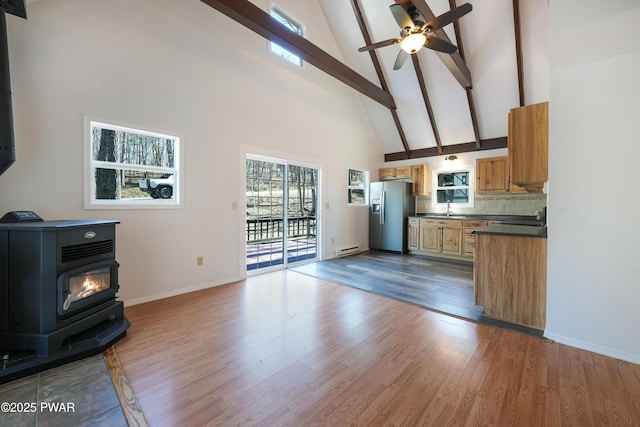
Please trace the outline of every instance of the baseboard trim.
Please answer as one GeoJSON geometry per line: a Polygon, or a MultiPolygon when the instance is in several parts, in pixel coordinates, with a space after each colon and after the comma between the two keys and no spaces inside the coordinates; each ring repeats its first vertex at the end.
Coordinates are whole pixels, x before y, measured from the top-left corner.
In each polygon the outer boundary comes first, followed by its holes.
{"type": "Polygon", "coordinates": [[[548,331],[545,330],[544,337],[552,340],[558,343],[585,350],[595,353],[621,360],[640,365],[640,359],[637,355],[621,351],[607,347],[575,339],[548,331]]]}
{"type": "Polygon", "coordinates": [[[163,299],[210,288],[235,282],[246,279],[243,277],[241,278],[231,278],[218,281],[195,285],[190,287],[182,288],[158,294],[137,298],[123,300],[125,307],[127,307],[163,299]]]}

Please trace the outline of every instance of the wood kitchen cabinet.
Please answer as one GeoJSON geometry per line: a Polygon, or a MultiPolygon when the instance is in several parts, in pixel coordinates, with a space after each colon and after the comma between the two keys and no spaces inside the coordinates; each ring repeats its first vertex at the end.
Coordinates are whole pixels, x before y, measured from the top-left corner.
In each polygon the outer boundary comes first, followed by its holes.
{"type": "Polygon", "coordinates": [[[510,193],[526,193],[528,190],[523,187],[512,184],[509,177],[509,160],[508,156],[501,156],[499,157],[482,158],[476,160],[476,194],[483,194],[510,193]]]}
{"type": "Polygon", "coordinates": [[[544,329],[546,322],[546,304],[547,240],[543,238],[478,234],[474,262],[474,295],[476,304],[484,307],[484,315],[505,321],[539,329],[544,329]]]}
{"type": "Polygon", "coordinates": [[[419,250],[420,223],[420,219],[416,217],[410,217],[408,221],[408,233],[407,237],[408,241],[408,250],[419,250]]]}
{"type": "Polygon", "coordinates": [[[472,233],[479,229],[486,227],[490,223],[487,221],[463,220],[463,256],[469,258],[473,258],[475,253],[476,241],[476,236],[472,233]]]}
{"type": "Polygon", "coordinates": [[[496,157],[476,159],[476,193],[480,194],[501,193],[506,193],[509,189],[509,164],[507,155],[500,157],[496,157]]]}
{"type": "Polygon", "coordinates": [[[379,180],[383,181],[384,180],[395,179],[395,168],[380,168],[379,171],[379,180]]]}
{"type": "Polygon", "coordinates": [[[462,220],[420,219],[419,250],[441,253],[447,255],[462,255],[462,220]]]}
{"type": "Polygon", "coordinates": [[[379,180],[402,179],[408,179],[412,178],[412,166],[402,166],[404,167],[387,168],[383,168],[379,169],[379,180]]]}
{"type": "Polygon", "coordinates": [[[415,165],[411,167],[412,183],[412,194],[416,196],[425,196],[429,195],[428,176],[428,165],[425,164],[421,165],[415,165]]]}
{"type": "Polygon", "coordinates": [[[516,185],[522,186],[530,190],[541,190],[542,186],[548,179],[548,102],[547,102],[511,109],[509,114],[508,139],[508,150],[510,182],[516,185]]]}
{"type": "Polygon", "coordinates": [[[395,170],[395,178],[398,179],[409,179],[412,177],[411,166],[405,166],[401,167],[396,167],[395,170]]]}

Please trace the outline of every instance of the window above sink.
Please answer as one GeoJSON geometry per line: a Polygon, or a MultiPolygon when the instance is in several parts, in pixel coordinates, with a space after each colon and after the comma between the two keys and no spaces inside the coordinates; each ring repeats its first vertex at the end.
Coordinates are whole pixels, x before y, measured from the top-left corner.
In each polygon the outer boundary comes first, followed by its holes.
{"type": "Polygon", "coordinates": [[[448,204],[452,207],[474,207],[474,185],[473,169],[464,167],[456,169],[434,169],[432,177],[433,186],[432,207],[442,207],[447,208],[448,204]]]}

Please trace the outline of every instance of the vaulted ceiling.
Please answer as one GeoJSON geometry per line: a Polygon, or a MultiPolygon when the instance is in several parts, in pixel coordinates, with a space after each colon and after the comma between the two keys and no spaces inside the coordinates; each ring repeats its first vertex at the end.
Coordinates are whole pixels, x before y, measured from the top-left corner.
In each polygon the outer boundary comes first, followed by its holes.
{"type": "MultiPolygon", "coordinates": [[[[274,25],[265,11],[244,0],[201,0],[266,38],[276,41],[298,54],[305,60],[359,91],[373,128],[383,146],[388,161],[506,147],[507,115],[510,108],[548,100],[548,91],[547,0],[466,0],[474,7],[471,12],[436,33],[438,37],[449,40],[460,48],[454,55],[442,54],[429,49],[421,49],[397,71],[393,67],[400,48],[397,43],[368,52],[358,52],[359,47],[399,36],[400,29],[389,9],[393,0],[319,0],[341,51],[342,58],[334,58],[312,43],[274,25]]],[[[465,3],[459,0],[395,0],[407,10],[416,9],[428,20],[465,3]]]]}

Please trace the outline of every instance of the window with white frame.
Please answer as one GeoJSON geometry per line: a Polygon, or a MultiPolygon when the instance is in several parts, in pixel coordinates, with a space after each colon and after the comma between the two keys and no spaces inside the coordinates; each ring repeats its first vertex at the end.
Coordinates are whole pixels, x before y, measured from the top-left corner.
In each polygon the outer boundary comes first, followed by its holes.
{"type": "MultiPolygon", "coordinates": [[[[291,31],[301,36],[304,36],[302,25],[298,23],[277,7],[272,6],[270,16],[291,31]]],[[[270,41],[270,50],[275,54],[298,66],[303,67],[303,60],[297,55],[282,47],[276,43],[270,41]]]]}
{"type": "Polygon", "coordinates": [[[368,206],[368,198],[369,176],[369,172],[355,169],[349,169],[348,174],[348,205],[355,206],[360,206],[364,205],[368,206]]]}
{"type": "Polygon", "coordinates": [[[474,191],[473,182],[473,171],[470,169],[461,169],[457,170],[434,170],[433,175],[434,188],[432,202],[432,206],[445,206],[452,205],[460,207],[473,207],[474,203],[473,195],[474,191]]]}
{"type": "Polygon", "coordinates": [[[180,136],[163,133],[85,118],[87,145],[87,162],[85,182],[85,208],[162,207],[173,207],[181,205],[180,184],[182,180],[180,168],[181,148],[181,140],[180,136]]]}

